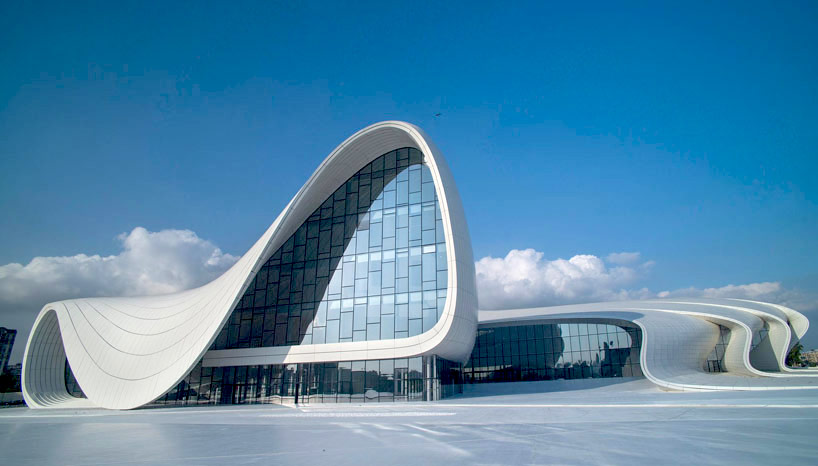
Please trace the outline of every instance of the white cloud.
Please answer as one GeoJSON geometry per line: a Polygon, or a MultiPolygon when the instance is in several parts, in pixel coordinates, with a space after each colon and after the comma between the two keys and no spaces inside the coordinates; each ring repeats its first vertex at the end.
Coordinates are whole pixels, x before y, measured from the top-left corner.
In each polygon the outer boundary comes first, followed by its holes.
{"type": "Polygon", "coordinates": [[[690,287],[656,293],[638,284],[647,276],[655,262],[643,260],[639,252],[625,252],[608,254],[604,261],[595,255],[576,255],[569,259],[546,260],[543,253],[532,249],[510,251],[504,258],[485,257],[476,262],[478,295],[481,309],[510,309],[523,307],[546,306],[575,303],[637,299],[684,297],[739,298],[780,304],[810,314],[818,310],[818,298],[815,293],[785,287],[779,282],[763,282],[708,288],[698,288],[690,287]]]}
{"type": "Polygon", "coordinates": [[[480,305],[482,309],[497,309],[562,304],[606,300],[617,300],[644,297],[648,292],[644,289],[626,289],[641,278],[646,271],[652,266],[652,262],[634,263],[633,258],[639,259],[639,253],[621,253],[617,256],[630,257],[632,266],[609,266],[596,255],[576,255],[568,259],[544,260],[544,254],[533,249],[518,250],[513,249],[503,258],[485,257],[476,262],[477,283],[480,305]]]}
{"type": "Polygon", "coordinates": [[[803,312],[809,312],[818,310],[818,296],[807,291],[786,288],[779,282],[760,282],[740,285],[728,285],[716,288],[706,288],[702,289],[690,287],[671,291],[664,291],[657,293],[657,297],[663,298],[684,297],[735,298],[753,300],[778,304],[803,312]]]}
{"type": "Polygon", "coordinates": [[[780,294],[782,290],[780,282],[761,282],[742,285],[729,285],[717,288],[711,288],[699,289],[691,287],[672,291],[663,291],[658,293],[658,297],[682,297],[680,296],[693,297],[726,298],[761,299],[765,297],[776,296],[780,294]]]}
{"type": "Polygon", "coordinates": [[[622,265],[629,265],[634,264],[639,262],[641,258],[641,252],[620,252],[618,253],[611,253],[606,257],[606,261],[613,264],[622,265]]]}
{"type": "Polygon", "coordinates": [[[13,360],[20,361],[27,336],[37,312],[48,302],[78,297],[147,295],[168,293],[199,286],[219,276],[239,258],[223,252],[211,242],[200,238],[191,230],[166,230],[151,232],[139,226],[130,232],[118,235],[123,250],[117,255],[105,256],[80,254],[73,256],[51,257],[36,257],[27,264],[11,263],[0,267],[0,325],[18,329],[13,360]]]}

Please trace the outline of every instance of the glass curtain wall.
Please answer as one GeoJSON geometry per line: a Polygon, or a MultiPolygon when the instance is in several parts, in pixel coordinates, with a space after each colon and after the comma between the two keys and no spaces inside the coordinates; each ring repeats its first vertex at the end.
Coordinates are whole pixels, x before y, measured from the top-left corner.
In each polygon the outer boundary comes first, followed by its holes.
{"type": "Polygon", "coordinates": [[[555,323],[479,328],[471,358],[464,368],[463,376],[466,383],[525,381],[610,377],[637,377],[642,375],[639,357],[641,345],[641,330],[632,324],[613,325],[586,321],[577,323],[555,323]]]}
{"type": "Polygon", "coordinates": [[[86,398],[86,397],[75,378],[68,361],[67,358],[65,362],[64,376],[65,384],[67,392],[72,396],[76,398],[86,398]]]}
{"type": "MultiPolygon", "coordinates": [[[[719,330],[719,336],[716,344],[714,348],[708,356],[705,362],[704,370],[711,373],[728,372],[724,364],[724,358],[727,347],[731,339],[731,332],[729,328],[718,324],[719,330]]],[[[761,329],[754,333],[751,343],[751,351],[755,349],[759,344],[767,338],[769,331],[769,325],[765,320],[761,329]]]]}
{"type": "Polygon", "coordinates": [[[729,328],[718,324],[719,330],[719,336],[716,344],[714,348],[708,356],[704,366],[705,371],[714,373],[721,372],[726,372],[724,365],[724,357],[726,348],[730,341],[731,335],[729,328]]]}
{"type": "Polygon", "coordinates": [[[446,299],[447,279],[447,260],[442,218],[431,172],[423,162],[423,153],[411,147],[385,153],[363,168],[337,189],[266,262],[248,287],[211,349],[224,349],[391,339],[415,336],[432,328],[442,313],[446,299]]]}
{"type": "Polygon", "coordinates": [[[187,378],[153,404],[168,405],[281,403],[340,402],[360,402],[427,401],[436,400],[462,391],[460,365],[434,356],[398,359],[281,365],[238,366],[213,368],[197,365],[187,378]]]}

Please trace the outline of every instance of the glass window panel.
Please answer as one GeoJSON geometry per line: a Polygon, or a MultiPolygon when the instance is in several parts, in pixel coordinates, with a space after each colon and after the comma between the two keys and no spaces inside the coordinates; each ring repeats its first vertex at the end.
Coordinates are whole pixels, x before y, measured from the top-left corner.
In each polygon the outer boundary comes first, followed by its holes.
{"type": "Polygon", "coordinates": [[[396,218],[394,212],[383,215],[382,232],[382,237],[395,237],[395,230],[396,226],[395,224],[396,218]]]}
{"type": "Polygon", "coordinates": [[[395,284],[395,262],[387,262],[382,264],[381,277],[381,288],[394,288],[395,284]]]}
{"type": "Polygon", "coordinates": [[[435,231],[433,230],[423,230],[422,233],[421,244],[426,245],[434,244],[436,242],[436,238],[435,231]]]}
{"type": "Polygon", "coordinates": [[[429,330],[436,324],[437,320],[437,311],[435,307],[430,309],[423,309],[423,330],[424,332],[429,330]]]}
{"type": "MultiPolygon", "coordinates": [[[[568,338],[559,338],[558,341],[558,345],[560,341],[563,346],[563,351],[566,352],[570,352],[572,349],[571,344],[570,337],[566,337],[568,338]]],[[[558,350],[559,348],[560,347],[555,348],[558,350]]]]}
{"type": "Polygon", "coordinates": [[[395,330],[395,314],[389,314],[387,315],[382,315],[380,324],[381,328],[381,339],[393,339],[395,330]]]}
{"type": "Polygon", "coordinates": [[[353,325],[353,313],[341,313],[340,338],[348,338],[352,337],[353,325]]]}
{"type": "Polygon", "coordinates": [[[375,223],[371,224],[369,232],[369,248],[376,248],[381,246],[382,242],[382,223],[375,223]]]}
{"type": "Polygon", "coordinates": [[[431,183],[423,183],[421,188],[422,193],[421,202],[430,202],[434,201],[435,197],[435,193],[434,184],[430,182],[431,183]]]}
{"type": "Polygon", "coordinates": [[[368,280],[365,278],[361,279],[355,280],[355,297],[363,297],[367,296],[367,290],[368,280]]]}
{"type": "Polygon", "coordinates": [[[409,291],[418,291],[422,290],[422,273],[421,266],[409,266],[409,291]]]}
{"type": "Polygon", "coordinates": [[[375,340],[381,339],[380,334],[380,323],[371,323],[367,324],[366,333],[367,337],[365,338],[370,341],[375,340]]]}
{"type": "Polygon", "coordinates": [[[418,319],[422,317],[422,293],[419,292],[409,293],[409,319],[418,319]]]}
{"type": "Polygon", "coordinates": [[[421,192],[421,174],[419,170],[413,170],[409,169],[409,193],[417,192],[421,192]]]}
{"type": "Polygon", "coordinates": [[[421,240],[421,216],[409,216],[409,240],[421,240]]]}
{"type": "Polygon", "coordinates": [[[369,254],[369,272],[376,271],[381,271],[381,261],[382,253],[377,251],[369,254]]]}
{"type": "Polygon", "coordinates": [[[408,280],[408,278],[397,278],[395,282],[395,290],[399,293],[405,293],[409,291],[408,280]]]}
{"type": "Polygon", "coordinates": [[[396,208],[396,228],[408,228],[409,223],[408,222],[409,215],[409,211],[408,207],[404,205],[396,208]]]}
{"type": "Polygon", "coordinates": [[[395,304],[395,331],[404,331],[408,330],[408,317],[409,313],[408,308],[408,304],[395,304]]]}
{"type": "Polygon", "coordinates": [[[380,298],[378,297],[369,298],[367,310],[367,323],[378,323],[380,320],[381,311],[380,306],[380,298]]]}
{"type": "Polygon", "coordinates": [[[397,228],[396,233],[396,237],[395,246],[399,248],[405,248],[409,246],[409,233],[408,228],[397,228]]]}
{"type": "Polygon", "coordinates": [[[431,280],[436,280],[437,278],[436,258],[434,253],[425,253],[422,257],[422,277],[424,281],[431,280]]]}
{"type": "Polygon", "coordinates": [[[381,297],[381,315],[388,314],[394,314],[395,295],[388,294],[381,297]]]}
{"type": "Polygon", "coordinates": [[[409,199],[408,200],[409,192],[409,182],[403,182],[399,181],[396,185],[396,203],[398,206],[407,204],[409,199]]]}
{"type": "Polygon", "coordinates": [[[382,291],[381,288],[381,271],[374,271],[369,273],[369,276],[367,290],[367,294],[371,296],[380,296],[382,291]]]}
{"type": "Polygon", "coordinates": [[[391,208],[395,207],[396,203],[396,193],[393,189],[392,191],[388,191],[383,193],[383,208],[391,208]]]}
{"type": "MultiPolygon", "coordinates": [[[[342,286],[346,287],[349,286],[354,286],[355,274],[355,262],[344,262],[343,265],[342,271],[338,271],[342,273],[342,286]]],[[[338,272],[335,273],[338,274],[338,272]]]]}
{"type": "Polygon", "coordinates": [[[396,253],[395,272],[395,276],[398,278],[408,277],[409,257],[408,250],[398,250],[396,253]]]}
{"type": "Polygon", "coordinates": [[[409,319],[409,336],[415,336],[421,334],[423,330],[422,319],[409,319]]]}
{"type": "Polygon", "coordinates": [[[325,337],[326,327],[314,327],[312,333],[312,344],[320,344],[325,343],[325,337]]]}
{"type": "Polygon", "coordinates": [[[366,304],[356,304],[354,307],[354,330],[366,330],[367,316],[367,308],[366,304]]]}
{"type": "Polygon", "coordinates": [[[326,328],[326,343],[336,343],[339,341],[340,325],[340,320],[328,320],[326,328]]]}

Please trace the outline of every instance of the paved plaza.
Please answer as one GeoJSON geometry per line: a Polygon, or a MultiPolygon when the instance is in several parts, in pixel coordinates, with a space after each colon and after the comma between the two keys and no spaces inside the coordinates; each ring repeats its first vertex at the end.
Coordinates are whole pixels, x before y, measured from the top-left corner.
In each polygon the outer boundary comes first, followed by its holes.
{"type": "Polygon", "coordinates": [[[32,410],[25,408],[0,409],[0,463],[7,465],[96,465],[157,464],[190,465],[265,464],[346,465],[367,466],[377,464],[759,464],[815,465],[818,460],[818,390],[683,393],[660,391],[644,379],[621,381],[585,381],[521,383],[469,388],[464,395],[436,403],[324,404],[296,407],[267,405],[194,407],[122,411],[88,410],[32,410]]]}

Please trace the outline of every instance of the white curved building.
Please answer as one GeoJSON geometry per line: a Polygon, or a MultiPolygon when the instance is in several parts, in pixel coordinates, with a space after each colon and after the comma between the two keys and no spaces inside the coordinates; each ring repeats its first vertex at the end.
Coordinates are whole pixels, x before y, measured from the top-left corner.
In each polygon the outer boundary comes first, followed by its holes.
{"type": "Polygon", "coordinates": [[[444,158],[422,130],[408,123],[391,121],[371,125],[350,137],[330,154],[252,248],[225,274],[200,288],[164,296],[74,299],[47,304],[38,315],[26,346],[23,367],[23,395],[32,408],[84,406],[129,409],[152,403],[217,403],[437,399],[457,390],[461,383],[587,377],[644,376],[663,388],[686,390],[808,388],[816,386],[811,373],[787,368],[784,359],[791,345],[806,332],[809,323],[799,312],[776,305],[734,300],[667,300],[609,303],[479,313],[479,329],[473,258],[467,225],[455,183],[444,158]]]}

